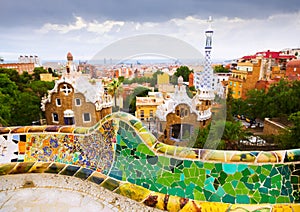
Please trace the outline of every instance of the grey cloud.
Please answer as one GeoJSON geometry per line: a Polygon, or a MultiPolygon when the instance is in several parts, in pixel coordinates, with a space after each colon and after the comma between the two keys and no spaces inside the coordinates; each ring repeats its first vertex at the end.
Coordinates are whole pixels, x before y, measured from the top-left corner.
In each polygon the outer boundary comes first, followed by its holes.
{"type": "Polygon", "coordinates": [[[261,18],[269,16],[275,13],[290,13],[299,10],[300,0],[264,0],[266,1],[258,0],[226,0],[162,0],[100,0],[28,0],[24,1],[14,0],[1,0],[0,26],[4,27],[31,26],[40,26],[46,23],[56,23],[61,24],[71,22],[75,16],[81,16],[88,20],[103,20],[107,19],[116,20],[141,22],[146,21],[159,22],[168,20],[172,18],[182,18],[190,15],[204,18],[210,15],[217,17],[222,17],[261,18]]]}

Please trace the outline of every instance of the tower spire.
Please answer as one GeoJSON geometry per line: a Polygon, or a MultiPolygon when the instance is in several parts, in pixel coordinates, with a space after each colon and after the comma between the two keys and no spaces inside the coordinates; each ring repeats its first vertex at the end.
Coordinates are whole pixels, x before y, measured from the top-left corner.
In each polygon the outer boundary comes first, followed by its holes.
{"type": "Polygon", "coordinates": [[[196,73],[196,81],[195,85],[196,89],[200,90],[199,94],[201,99],[212,100],[214,99],[214,93],[212,84],[213,78],[213,73],[211,61],[211,56],[210,56],[212,48],[212,37],[213,33],[212,26],[212,17],[210,16],[208,20],[208,27],[206,31],[205,32],[206,39],[205,46],[205,58],[204,71],[196,73]]]}

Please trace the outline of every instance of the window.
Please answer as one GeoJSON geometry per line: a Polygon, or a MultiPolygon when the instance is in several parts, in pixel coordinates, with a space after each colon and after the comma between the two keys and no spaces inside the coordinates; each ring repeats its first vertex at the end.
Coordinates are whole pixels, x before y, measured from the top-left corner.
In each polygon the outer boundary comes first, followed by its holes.
{"type": "Polygon", "coordinates": [[[240,95],[240,91],[238,91],[238,95],[240,95]]]}
{"type": "Polygon", "coordinates": [[[153,110],[150,110],[150,118],[153,118],[153,110]]]}
{"type": "Polygon", "coordinates": [[[185,110],[185,116],[188,116],[188,110],[185,110]]]}
{"type": "Polygon", "coordinates": [[[81,100],[78,98],[75,99],[75,104],[76,106],[80,106],[81,104],[81,100]]]}
{"type": "Polygon", "coordinates": [[[141,110],[140,115],[140,119],[143,120],[144,120],[144,110],[141,110]]]}
{"type": "Polygon", "coordinates": [[[60,98],[56,98],[56,104],[57,106],[61,106],[61,102],[60,98]]]}
{"type": "Polygon", "coordinates": [[[90,122],[91,121],[91,117],[90,113],[83,113],[83,121],[86,122],[90,122]]]}
{"type": "Polygon", "coordinates": [[[232,86],[232,82],[230,82],[230,86],[232,86]]]}
{"type": "Polygon", "coordinates": [[[182,107],[180,110],[180,117],[184,117],[184,109],[182,107]]]}
{"type": "Polygon", "coordinates": [[[55,122],[59,122],[58,114],[56,113],[52,113],[52,121],[55,122]]]}
{"type": "Polygon", "coordinates": [[[235,82],[233,86],[234,86],[235,88],[236,84],[235,82]]]}

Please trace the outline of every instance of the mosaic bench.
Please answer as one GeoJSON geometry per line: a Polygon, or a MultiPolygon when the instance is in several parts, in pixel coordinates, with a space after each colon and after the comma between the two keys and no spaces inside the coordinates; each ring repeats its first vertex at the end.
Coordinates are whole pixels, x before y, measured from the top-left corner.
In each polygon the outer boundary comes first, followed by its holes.
{"type": "Polygon", "coordinates": [[[4,127],[0,128],[0,136],[2,148],[0,159],[0,177],[14,174],[33,173],[50,173],[71,176],[88,181],[141,203],[158,209],[172,211],[300,211],[299,187],[300,183],[300,150],[287,150],[267,152],[257,151],[244,152],[240,151],[224,151],[188,148],[171,146],[158,142],[155,138],[139,120],[129,114],[119,112],[107,116],[91,128],[78,128],[70,126],[44,126],[4,127]]]}

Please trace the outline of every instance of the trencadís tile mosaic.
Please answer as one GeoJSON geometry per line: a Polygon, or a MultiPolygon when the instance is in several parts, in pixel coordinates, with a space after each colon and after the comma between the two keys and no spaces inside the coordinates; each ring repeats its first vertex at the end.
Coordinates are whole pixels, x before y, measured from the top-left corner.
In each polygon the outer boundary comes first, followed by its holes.
{"type": "Polygon", "coordinates": [[[48,126],[14,127],[0,128],[1,145],[0,170],[0,175],[23,173],[51,173],[72,176],[98,184],[108,189],[129,197],[147,205],[170,211],[186,208],[203,208],[207,204],[215,204],[219,207],[230,208],[234,211],[236,205],[245,204],[251,206],[268,204],[275,208],[280,204],[296,204],[300,202],[299,190],[300,180],[300,150],[293,150],[266,152],[253,151],[249,152],[205,150],[171,146],[158,142],[142,123],[134,117],[125,113],[116,113],[108,116],[95,126],[91,128],[77,128],[62,126],[48,126]]]}

